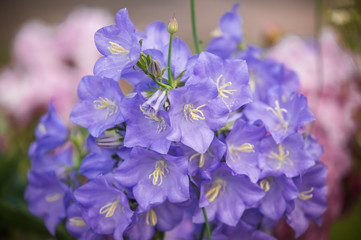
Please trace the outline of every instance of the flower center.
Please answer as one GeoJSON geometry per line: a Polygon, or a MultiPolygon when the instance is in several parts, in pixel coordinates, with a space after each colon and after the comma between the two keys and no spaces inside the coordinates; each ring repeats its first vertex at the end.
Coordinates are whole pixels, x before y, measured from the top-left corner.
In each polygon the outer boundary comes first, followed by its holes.
{"type": "Polygon", "coordinates": [[[119,198],[115,201],[110,203],[108,203],[102,207],[99,211],[100,214],[106,214],[105,216],[106,218],[111,217],[113,216],[119,202],[120,202],[120,198],[118,197],[119,198]]]}
{"type": "Polygon", "coordinates": [[[154,210],[152,209],[150,209],[146,214],[146,224],[151,226],[155,226],[157,223],[157,216],[154,210]]]}
{"type": "Polygon", "coordinates": [[[200,168],[202,168],[204,166],[205,160],[205,155],[200,153],[195,153],[195,154],[191,156],[189,160],[190,162],[195,158],[199,156],[200,156],[199,167],[200,168]]]}
{"type": "Polygon", "coordinates": [[[254,145],[253,145],[249,143],[244,143],[238,147],[236,147],[233,145],[231,145],[229,149],[230,155],[231,160],[234,160],[233,156],[235,156],[238,160],[240,157],[239,152],[243,152],[248,153],[255,152],[254,149],[254,145]]]}
{"type": "Polygon", "coordinates": [[[157,128],[157,132],[158,134],[165,130],[167,127],[166,121],[165,121],[163,117],[161,117],[158,113],[154,114],[149,111],[145,111],[140,104],[139,107],[143,114],[147,116],[146,117],[147,119],[151,119],[157,122],[158,122],[157,128]]]}
{"type": "Polygon", "coordinates": [[[267,177],[260,181],[260,187],[266,192],[268,192],[270,189],[270,180],[272,180],[267,177]]]}
{"type": "Polygon", "coordinates": [[[69,219],[69,224],[72,226],[86,226],[86,224],[81,217],[74,217],[69,219]]]}
{"type": "Polygon", "coordinates": [[[208,198],[209,202],[213,202],[216,198],[218,195],[222,195],[225,191],[226,186],[226,182],[223,180],[218,178],[212,182],[212,184],[211,188],[207,191],[206,196],[208,198]]]}
{"type": "Polygon", "coordinates": [[[205,118],[204,113],[203,115],[203,110],[201,110],[199,109],[207,105],[205,104],[204,104],[196,108],[192,108],[194,107],[193,104],[185,104],[183,110],[184,116],[187,121],[190,120],[190,121],[197,120],[204,120],[205,118]]]}
{"type": "Polygon", "coordinates": [[[280,169],[282,165],[283,164],[285,163],[291,166],[293,166],[293,162],[288,158],[289,154],[289,151],[287,150],[285,151],[282,145],[283,144],[279,144],[278,146],[279,154],[277,154],[273,152],[272,152],[267,156],[271,159],[273,159],[277,160],[277,165],[276,169],[280,169]]]}
{"type": "Polygon", "coordinates": [[[149,175],[149,179],[151,179],[153,176],[152,183],[153,181],[153,185],[157,185],[157,182],[159,187],[161,185],[163,181],[163,177],[166,177],[166,173],[167,175],[169,172],[167,165],[164,160],[157,160],[155,167],[155,169],[152,174],[149,175]]]}
{"type": "Polygon", "coordinates": [[[266,109],[272,111],[272,112],[280,121],[280,122],[276,128],[275,130],[277,131],[278,130],[281,128],[283,128],[285,129],[285,133],[287,132],[289,123],[285,121],[283,116],[282,112],[287,113],[287,110],[283,108],[280,108],[278,99],[277,101],[276,99],[275,104],[276,105],[274,109],[270,107],[269,107],[266,109]]]}
{"type": "Polygon", "coordinates": [[[64,194],[65,193],[54,193],[56,194],[52,194],[46,195],[45,200],[48,202],[54,202],[63,198],[64,194]]]}
{"type": "Polygon", "coordinates": [[[255,77],[254,73],[251,72],[249,75],[249,85],[251,90],[253,94],[255,93],[256,85],[255,77]]]}
{"type": "Polygon", "coordinates": [[[229,98],[229,95],[231,95],[237,90],[228,89],[224,89],[228,87],[233,83],[229,82],[225,83],[225,81],[223,77],[222,86],[220,86],[220,80],[223,76],[224,75],[220,75],[217,80],[216,83],[218,91],[218,97],[220,97],[223,102],[225,98],[229,98]]]}
{"type": "Polygon", "coordinates": [[[38,126],[39,131],[43,134],[47,134],[45,133],[47,132],[44,124],[40,123],[38,126]]]}
{"type": "Polygon", "coordinates": [[[108,47],[109,51],[113,54],[118,55],[122,54],[129,53],[129,51],[125,49],[121,46],[119,44],[112,42],[108,42],[112,45],[108,47]]]}
{"type": "Polygon", "coordinates": [[[113,114],[117,113],[118,109],[118,106],[112,101],[107,98],[99,97],[99,100],[96,100],[92,103],[94,103],[94,108],[98,110],[100,109],[107,108],[107,113],[105,117],[106,120],[108,118],[108,116],[112,116],[113,114]]]}
{"type": "Polygon", "coordinates": [[[311,186],[310,190],[302,192],[299,194],[299,198],[303,200],[308,200],[312,198],[313,196],[312,191],[313,193],[314,188],[312,187],[311,186]]]}

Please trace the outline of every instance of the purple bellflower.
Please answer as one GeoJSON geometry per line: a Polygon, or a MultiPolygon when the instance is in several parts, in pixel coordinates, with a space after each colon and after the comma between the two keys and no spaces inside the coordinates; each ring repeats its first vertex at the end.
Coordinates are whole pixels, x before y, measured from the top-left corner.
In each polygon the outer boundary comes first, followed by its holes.
{"type": "Polygon", "coordinates": [[[305,140],[305,149],[310,155],[314,160],[319,160],[323,152],[323,147],[319,145],[317,141],[313,136],[309,135],[308,134],[305,140]]]}
{"type": "Polygon", "coordinates": [[[142,43],[142,49],[146,50],[149,49],[154,49],[162,51],[167,44],[169,43],[170,35],[167,30],[167,26],[162,22],[160,22],[156,21],[148,25],[145,30],[145,36],[142,43]]]}
{"type": "Polygon", "coordinates": [[[299,195],[297,199],[295,199],[295,206],[294,210],[290,212],[287,216],[287,221],[290,226],[295,230],[295,236],[298,237],[306,231],[310,220],[315,221],[319,226],[321,223],[321,218],[327,207],[326,197],[328,189],[326,185],[327,172],[327,168],[322,163],[318,162],[316,165],[308,169],[303,175],[298,177],[294,180],[297,186],[299,191],[299,195]]]}
{"type": "Polygon", "coordinates": [[[128,199],[121,189],[116,187],[104,176],[98,176],[97,178],[78,188],[74,193],[74,197],[79,204],[84,222],[97,234],[112,235],[117,240],[123,239],[123,233],[130,223],[133,213],[129,206],[128,199]]]}
{"type": "Polygon", "coordinates": [[[205,82],[170,90],[168,94],[170,105],[169,115],[171,130],[167,138],[168,140],[180,142],[200,153],[205,153],[213,140],[215,131],[223,127],[227,120],[228,114],[228,110],[224,104],[217,104],[217,102],[212,100],[216,99],[218,95],[216,85],[209,81],[205,81],[205,82]]]}
{"type": "Polygon", "coordinates": [[[166,137],[170,131],[168,116],[167,112],[164,110],[163,105],[166,99],[165,93],[167,92],[158,90],[147,100],[140,94],[138,94],[132,98],[125,101],[123,113],[127,126],[124,141],[124,145],[127,147],[133,147],[137,146],[144,147],[148,147],[152,150],[161,153],[166,154],[169,149],[171,141],[167,140],[166,137]]]}
{"type": "Polygon", "coordinates": [[[28,180],[29,184],[25,191],[24,197],[28,203],[29,211],[33,214],[45,220],[45,225],[50,233],[54,236],[56,225],[59,223],[65,218],[66,214],[66,196],[68,189],[66,185],[58,180],[54,171],[47,172],[42,172],[28,171],[28,180]]]}
{"type": "MultiPolygon", "coordinates": [[[[236,226],[243,213],[246,209],[259,201],[264,195],[264,191],[256,184],[251,182],[247,176],[243,175],[233,175],[231,170],[227,165],[223,164],[212,173],[212,181],[205,181],[201,183],[201,187],[199,205],[200,208],[205,207],[208,216],[208,220],[211,221],[217,219],[221,222],[231,226],[236,226]]],[[[200,209],[198,209],[193,217],[193,222],[198,223],[204,222],[204,218],[200,209]]]]}
{"type": "Polygon", "coordinates": [[[60,118],[56,112],[56,110],[51,101],[48,106],[49,112],[41,117],[37,126],[35,130],[36,141],[34,146],[32,146],[32,150],[33,154],[41,154],[54,149],[62,145],[66,142],[68,134],[68,130],[64,123],[60,118]]]}
{"type": "Polygon", "coordinates": [[[279,220],[285,214],[286,210],[293,207],[293,200],[298,197],[298,191],[296,186],[291,178],[287,178],[282,174],[276,171],[262,174],[262,178],[259,183],[261,187],[265,192],[264,198],[260,201],[259,206],[259,211],[267,217],[274,220],[279,220]]]}
{"type": "Polygon", "coordinates": [[[259,147],[261,139],[266,135],[266,131],[264,127],[260,127],[253,125],[249,124],[241,119],[235,120],[235,122],[231,131],[228,135],[225,141],[227,146],[226,159],[227,164],[235,173],[240,174],[244,174],[248,176],[252,182],[256,183],[259,179],[260,171],[258,164],[259,147]]]}
{"type": "Polygon", "coordinates": [[[264,171],[277,171],[284,174],[288,177],[295,177],[301,174],[306,170],[311,167],[315,164],[315,160],[305,151],[304,144],[304,140],[302,134],[293,134],[286,138],[283,142],[278,144],[273,140],[272,136],[268,136],[264,138],[261,142],[260,147],[259,164],[260,168],[264,171]]]}
{"type": "Polygon", "coordinates": [[[133,222],[124,233],[124,236],[128,237],[129,239],[136,240],[149,240],[153,238],[155,232],[155,228],[152,224],[152,218],[154,222],[155,221],[156,217],[154,217],[153,212],[149,211],[150,212],[138,214],[138,211],[136,211],[133,217],[133,222]]]}
{"type": "Polygon", "coordinates": [[[122,72],[131,69],[138,62],[140,55],[140,45],[135,31],[135,27],[128,16],[128,11],[126,8],[119,10],[115,17],[115,25],[108,26],[98,30],[95,34],[95,43],[100,53],[104,55],[96,63],[94,69],[94,75],[110,78],[118,82],[122,74],[122,72]]]}
{"type": "Polygon", "coordinates": [[[29,157],[31,161],[31,168],[32,170],[40,173],[41,172],[54,171],[59,179],[65,178],[67,168],[72,167],[73,165],[72,148],[68,146],[57,150],[55,152],[51,152],[42,154],[33,154],[36,143],[34,143],[30,146],[29,153],[29,157]]]}
{"type": "Polygon", "coordinates": [[[112,155],[116,155],[117,151],[116,149],[106,149],[99,147],[96,143],[96,139],[90,135],[87,140],[87,145],[90,152],[82,161],[79,169],[79,173],[91,179],[93,179],[100,174],[105,174],[109,172],[114,167],[117,161],[112,155]]]}
{"type": "Polygon", "coordinates": [[[250,121],[262,120],[266,128],[271,134],[274,139],[277,143],[281,143],[286,137],[296,132],[306,123],[313,121],[314,117],[307,105],[307,101],[306,97],[302,95],[298,95],[287,88],[283,86],[276,86],[268,91],[268,105],[258,101],[248,104],[245,110],[245,114],[250,121]]]}
{"type": "Polygon", "coordinates": [[[75,237],[79,240],[106,240],[106,237],[102,235],[97,234],[93,231],[91,229],[85,222],[81,214],[81,211],[78,205],[79,204],[73,204],[68,208],[67,213],[67,215],[66,228],[71,235],[75,237]]]}
{"type": "Polygon", "coordinates": [[[246,60],[249,72],[249,84],[253,93],[255,101],[261,101],[266,103],[268,95],[267,96],[268,90],[275,86],[282,85],[288,87],[291,91],[295,92],[299,92],[300,87],[300,83],[297,75],[293,70],[287,69],[284,65],[273,60],[268,58],[264,58],[263,50],[255,46],[248,46],[246,50],[240,51],[236,54],[235,58],[246,60]]]}
{"type": "Polygon", "coordinates": [[[275,238],[269,235],[262,231],[258,230],[254,227],[246,223],[241,220],[236,226],[220,225],[213,231],[212,235],[212,239],[215,240],[236,240],[240,239],[245,240],[276,240],[275,238]]]}
{"type": "Polygon", "coordinates": [[[182,207],[176,205],[167,201],[162,204],[157,206],[152,207],[147,211],[139,211],[138,219],[136,223],[126,234],[130,239],[139,240],[145,240],[153,238],[154,230],[156,229],[163,232],[166,232],[171,230],[179,224],[182,220],[183,216],[183,212],[182,207]]]}
{"type": "Polygon", "coordinates": [[[223,102],[231,112],[236,110],[245,104],[252,101],[252,93],[248,83],[249,79],[247,65],[244,60],[224,60],[213,54],[205,52],[202,52],[199,57],[194,67],[193,73],[196,77],[190,79],[186,84],[193,84],[198,83],[201,81],[207,81],[211,80],[212,83],[216,85],[218,92],[218,97],[219,101],[223,102]]]}
{"type": "Polygon", "coordinates": [[[219,22],[219,27],[221,32],[221,36],[216,37],[211,40],[208,45],[207,51],[225,59],[229,58],[231,55],[239,49],[239,47],[243,40],[243,32],[241,27],[242,23],[241,17],[238,12],[239,8],[239,4],[235,4],[230,12],[226,12],[221,18],[219,22]]]}
{"type": "Polygon", "coordinates": [[[198,176],[202,179],[211,179],[211,174],[213,170],[217,168],[220,164],[226,150],[226,146],[215,136],[208,150],[204,153],[200,153],[196,152],[192,149],[184,146],[185,149],[183,154],[188,157],[189,161],[188,166],[188,172],[190,176],[198,176]]]}
{"type": "MultiPolygon", "coordinates": [[[[185,71],[179,81],[185,81],[189,76],[191,72],[188,67],[188,61],[191,57],[191,53],[188,47],[182,40],[178,38],[174,38],[172,44],[171,67],[171,71],[174,78],[178,77],[183,71],[185,71]]],[[[135,86],[135,90],[151,90],[149,86],[155,85],[151,78],[138,69],[137,70],[131,69],[124,75],[122,77],[135,86]]],[[[157,61],[161,70],[167,66],[168,59],[169,43],[169,36],[168,38],[167,44],[161,47],[157,45],[155,49],[144,49],[143,53],[146,55],[150,55],[153,60],[157,61]]],[[[163,78],[168,79],[168,73],[166,70],[163,75],[163,78]]]]}
{"type": "Polygon", "coordinates": [[[160,204],[168,200],[169,202],[176,203],[183,202],[189,199],[189,180],[187,174],[188,163],[186,157],[176,157],[168,155],[164,155],[137,147],[131,151],[130,155],[114,172],[115,179],[122,185],[126,187],[133,187],[133,194],[139,205],[142,209],[147,210],[154,204],[160,204]]]}
{"type": "Polygon", "coordinates": [[[92,136],[97,137],[107,129],[123,122],[123,116],[121,113],[122,102],[124,97],[117,82],[110,79],[96,76],[86,76],[81,81],[78,87],[78,94],[80,101],[75,105],[70,117],[72,122],[88,129],[88,130],[92,136]]]}

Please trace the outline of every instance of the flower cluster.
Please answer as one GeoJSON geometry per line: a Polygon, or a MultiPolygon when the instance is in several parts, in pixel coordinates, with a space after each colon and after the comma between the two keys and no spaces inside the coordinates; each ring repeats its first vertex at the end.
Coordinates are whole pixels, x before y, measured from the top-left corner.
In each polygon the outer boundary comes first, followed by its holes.
{"type": "Polygon", "coordinates": [[[313,124],[311,132],[323,146],[325,152],[319,160],[327,166],[328,170],[327,184],[329,188],[328,193],[328,200],[332,208],[329,208],[323,216],[323,224],[322,228],[311,227],[303,237],[305,239],[328,238],[330,225],[342,214],[345,203],[343,198],[344,192],[344,178],[349,175],[352,167],[352,139],[357,131],[356,120],[355,114],[361,105],[360,91],[356,83],[357,76],[359,71],[353,64],[353,55],[341,47],[334,32],[326,28],[320,34],[318,45],[314,39],[305,39],[292,35],[285,36],[280,42],[269,50],[267,55],[275,60],[283,62],[289,67],[296,71],[300,79],[302,90],[308,97],[310,109],[314,111],[317,121],[313,124]],[[297,54],[297,59],[293,58],[297,54]]]}
{"type": "Polygon", "coordinates": [[[309,220],[319,223],[326,206],[326,167],[318,161],[322,153],[322,149],[314,138],[302,132],[302,125],[315,120],[307,105],[306,97],[299,93],[299,82],[296,74],[275,61],[263,57],[262,49],[252,46],[244,47],[238,4],[230,11],[223,15],[220,21],[221,34],[210,42],[207,50],[194,56],[182,39],[172,37],[178,27],[174,18],[168,26],[160,22],[154,22],[147,27],[145,33],[137,32],[125,9],[120,9],[115,18],[115,24],[98,30],[95,36],[96,47],[103,56],[95,64],[94,75],[83,77],[78,88],[79,101],[75,106],[70,117],[72,122],[86,129],[90,134],[87,140],[88,153],[84,158],[80,153],[84,151],[78,141],[74,141],[78,154],[72,154],[67,142],[67,131],[50,104],[50,113],[41,119],[36,131],[37,141],[31,145],[29,154],[32,161],[32,168],[29,173],[29,185],[25,195],[32,213],[44,219],[49,231],[53,233],[56,225],[65,218],[67,230],[78,239],[101,239],[111,236],[115,239],[150,239],[155,235],[173,239],[180,236],[192,240],[195,233],[202,240],[204,228],[199,224],[204,224],[213,239],[275,239],[269,234],[281,219],[285,219],[299,237],[307,228],[309,220]],[[120,78],[125,79],[135,87],[131,93],[123,95],[118,83],[120,78]]]}

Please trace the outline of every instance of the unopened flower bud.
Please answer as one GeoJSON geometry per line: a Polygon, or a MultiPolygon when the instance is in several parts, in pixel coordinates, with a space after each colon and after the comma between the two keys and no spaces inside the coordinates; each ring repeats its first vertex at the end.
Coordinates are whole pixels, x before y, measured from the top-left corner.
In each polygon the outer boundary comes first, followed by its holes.
{"type": "Polygon", "coordinates": [[[96,143],[99,147],[107,149],[113,149],[117,148],[121,146],[123,142],[123,138],[120,134],[116,133],[105,133],[96,138],[96,143]]]}
{"type": "Polygon", "coordinates": [[[162,66],[159,61],[155,60],[152,60],[149,65],[148,68],[149,73],[151,73],[154,77],[158,78],[162,76],[162,66]]]}
{"type": "Polygon", "coordinates": [[[174,15],[170,20],[169,25],[168,23],[167,31],[172,34],[176,33],[178,30],[178,24],[176,19],[174,15]]]}
{"type": "Polygon", "coordinates": [[[156,115],[158,111],[159,111],[166,101],[167,97],[166,98],[166,93],[165,91],[157,90],[148,100],[141,105],[142,112],[148,115],[156,115]]]}

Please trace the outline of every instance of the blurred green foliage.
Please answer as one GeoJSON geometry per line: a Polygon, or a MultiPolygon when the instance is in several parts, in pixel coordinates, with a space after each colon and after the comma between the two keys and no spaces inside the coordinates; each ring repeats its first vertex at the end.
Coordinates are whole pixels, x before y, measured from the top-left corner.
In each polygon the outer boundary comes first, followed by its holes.
{"type": "Polygon", "coordinates": [[[326,14],[328,23],[329,23],[335,28],[342,38],[343,44],[352,51],[358,54],[361,54],[361,0],[330,0],[326,2],[327,11],[326,14]]]}
{"type": "Polygon", "coordinates": [[[347,214],[346,214],[334,223],[331,229],[330,236],[330,240],[352,240],[361,239],[361,232],[359,228],[361,225],[361,198],[360,195],[356,205],[352,210],[352,211],[347,214]]]}

